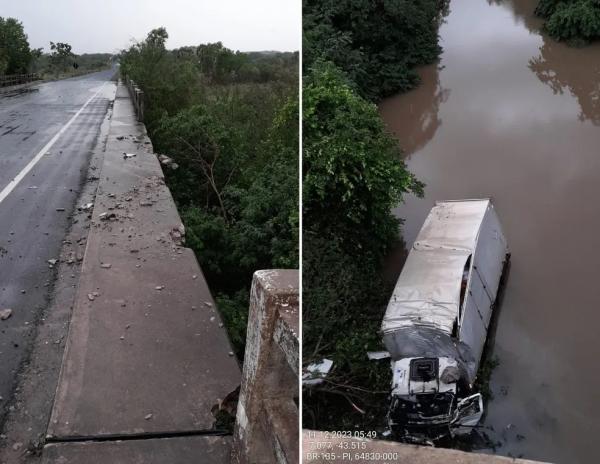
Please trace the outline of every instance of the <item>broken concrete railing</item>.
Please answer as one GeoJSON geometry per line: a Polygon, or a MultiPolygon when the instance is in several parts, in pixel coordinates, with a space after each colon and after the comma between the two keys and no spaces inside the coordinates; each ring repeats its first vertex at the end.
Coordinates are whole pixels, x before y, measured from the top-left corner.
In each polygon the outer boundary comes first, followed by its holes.
{"type": "Polygon", "coordinates": [[[127,87],[134,106],[138,121],[143,122],[144,120],[144,111],[145,107],[144,100],[144,93],[137,85],[134,81],[130,79],[126,76],[124,76],[124,80],[127,87]]]}
{"type": "Polygon", "coordinates": [[[232,462],[238,464],[265,463],[290,464],[299,462],[298,393],[299,351],[298,331],[299,327],[299,274],[297,270],[264,270],[255,272],[252,285],[244,365],[234,435],[232,462]]]}

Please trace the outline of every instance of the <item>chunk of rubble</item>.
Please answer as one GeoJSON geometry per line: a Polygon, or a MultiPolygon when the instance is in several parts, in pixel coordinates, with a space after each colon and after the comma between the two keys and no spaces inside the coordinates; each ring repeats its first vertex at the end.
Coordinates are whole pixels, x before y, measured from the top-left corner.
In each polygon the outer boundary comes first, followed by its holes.
{"type": "Polygon", "coordinates": [[[183,224],[180,224],[180,225],[173,227],[171,231],[170,230],[170,235],[172,239],[176,244],[181,245],[185,243],[185,228],[183,224]]]}
{"type": "Polygon", "coordinates": [[[115,220],[117,216],[116,217],[116,213],[112,212],[104,212],[99,215],[100,220],[115,220]]]}
{"type": "Polygon", "coordinates": [[[110,269],[112,266],[112,264],[108,263],[101,263],[101,268],[108,269],[110,269]]]}
{"type": "Polygon", "coordinates": [[[137,156],[137,154],[133,153],[125,153],[124,151],[123,155],[124,159],[129,159],[137,156]]]}
{"type": "Polygon", "coordinates": [[[6,320],[11,317],[12,313],[12,309],[2,309],[4,310],[0,310],[0,320],[6,320]]]}
{"type": "Polygon", "coordinates": [[[179,169],[179,165],[173,161],[173,159],[166,155],[162,154],[157,156],[160,163],[164,166],[171,168],[173,170],[179,169]]]}
{"type": "Polygon", "coordinates": [[[93,208],[94,203],[92,202],[84,204],[79,207],[79,210],[83,211],[87,211],[93,208]]]}
{"type": "Polygon", "coordinates": [[[165,166],[167,166],[173,162],[173,160],[169,157],[167,155],[161,154],[162,155],[158,155],[158,159],[161,164],[165,166]]]}
{"type": "Polygon", "coordinates": [[[58,259],[50,259],[46,262],[48,262],[50,268],[52,268],[58,263],[58,259]]]}
{"type": "Polygon", "coordinates": [[[323,381],[329,373],[333,365],[333,361],[325,358],[320,361],[321,362],[309,364],[303,371],[302,380],[302,384],[310,386],[319,384],[323,382],[323,381]]]}

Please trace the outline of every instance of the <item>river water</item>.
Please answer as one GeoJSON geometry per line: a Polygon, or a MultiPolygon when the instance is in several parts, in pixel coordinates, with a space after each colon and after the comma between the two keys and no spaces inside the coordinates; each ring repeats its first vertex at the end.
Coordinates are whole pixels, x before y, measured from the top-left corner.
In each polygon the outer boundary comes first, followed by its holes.
{"type": "Polygon", "coordinates": [[[422,84],[411,92],[388,99],[379,106],[382,116],[404,150],[409,169],[427,184],[424,199],[410,197],[394,212],[405,220],[403,239],[410,246],[435,200],[492,197],[500,217],[512,252],[512,264],[499,315],[493,351],[501,363],[493,372],[491,383],[494,399],[488,403],[484,430],[498,445],[481,451],[570,464],[600,462],[600,368],[599,364],[600,344],[600,44],[577,49],[557,43],[539,31],[541,24],[532,14],[538,0],[487,1],[483,0],[453,0],[440,32],[444,51],[438,64],[421,69],[422,84]]]}

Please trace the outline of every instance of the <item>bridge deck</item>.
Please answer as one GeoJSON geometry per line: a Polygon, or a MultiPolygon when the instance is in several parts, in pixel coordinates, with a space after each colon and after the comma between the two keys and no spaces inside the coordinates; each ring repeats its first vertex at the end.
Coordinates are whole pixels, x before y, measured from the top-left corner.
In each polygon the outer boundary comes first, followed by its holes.
{"type": "Polygon", "coordinates": [[[58,388],[48,434],[50,439],[59,441],[76,437],[107,438],[158,436],[179,433],[202,433],[213,430],[215,421],[210,409],[239,385],[240,371],[209,290],[192,251],[178,245],[181,221],[169,191],[164,184],[161,169],[141,124],[136,122],[131,103],[124,87],[119,85],[97,198],[58,388]],[[122,153],[133,153],[137,156],[125,159],[122,153]]]}

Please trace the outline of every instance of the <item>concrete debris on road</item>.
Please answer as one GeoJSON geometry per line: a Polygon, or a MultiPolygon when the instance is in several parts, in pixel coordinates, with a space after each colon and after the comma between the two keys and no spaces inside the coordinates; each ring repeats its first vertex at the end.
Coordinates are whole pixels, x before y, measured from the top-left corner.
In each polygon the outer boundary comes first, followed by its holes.
{"type": "Polygon", "coordinates": [[[164,166],[166,166],[174,170],[178,169],[179,165],[173,161],[173,159],[166,155],[162,154],[157,156],[160,163],[164,166]]]}
{"type": "Polygon", "coordinates": [[[12,309],[2,309],[4,310],[0,310],[0,320],[6,320],[11,317],[12,313],[12,309]]]}
{"type": "Polygon", "coordinates": [[[58,263],[58,259],[50,259],[46,262],[48,262],[50,268],[52,268],[58,263]]]}
{"type": "Polygon", "coordinates": [[[100,220],[115,220],[116,218],[116,213],[112,212],[104,212],[99,215],[100,220]]]}
{"type": "Polygon", "coordinates": [[[160,291],[161,290],[165,289],[164,288],[164,286],[156,286],[155,289],[160,291]]]}
{"type": "Polygon", "coordinates": [[[138,156],[134,153],[123,153],[124,160],[125,159],[127,159],[138,156]]]}
{"type": "Polygon", "coordinates": [[[92,209],[94,205],[95,204],[91,202],[80,206],[79,209],[79,210],[86,211],[92,209]]]}
{"type": "Polygon", "coordinates": [[[65,208],[56,208],[56,211],[59,212],[64,212],[65,210],[65,208]]]}
{"type": "Polygon", "coordinates": [[[112,264],[108,263],[101,263],[101,268],[108,269],[110,269],[112,266],[112,264]]]}
{"type": "Polygon", "coordinates": [[[150,420],[153,416],[153,414],[149,413],[151,414],[147,414],[144,418],[146,420],[150,420]]]}
{"type": "Polygon", "coordinates": [[[170,235],[173,241],[178,245],[183,245],[185,242],[185,228],[183,224],[180,224],[179,226],[173,227],[170,233],[170,235]]]}

